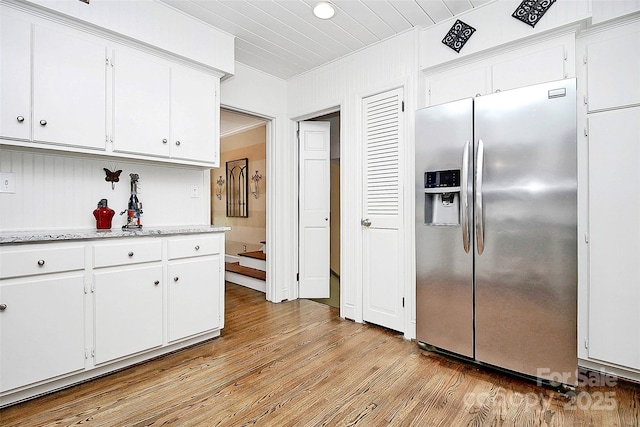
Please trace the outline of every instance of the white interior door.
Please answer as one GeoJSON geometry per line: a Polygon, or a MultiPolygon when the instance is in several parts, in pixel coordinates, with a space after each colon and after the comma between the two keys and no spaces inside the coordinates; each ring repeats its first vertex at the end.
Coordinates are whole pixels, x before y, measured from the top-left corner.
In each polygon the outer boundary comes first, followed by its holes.
{"type": "Polygon", "coordinates": [[[404,258],[402,240],[402,190],[400,170],[400,164],[403,136],[402,88],[390,91],[363,99],[364,175],[363,187],[364,191],[362,227],[363,235],[363,320],[399,331],[404,331],[404,304],[403,300],[404,272],[402,266],[404,258]]]}
{"type": "Polygon", "coordinates": [[[330,294],[329,286],[330,276],[330,229],[329,225],[330,203],[330,122],[299,122],[299,298],[328,298],[330,294]]]}

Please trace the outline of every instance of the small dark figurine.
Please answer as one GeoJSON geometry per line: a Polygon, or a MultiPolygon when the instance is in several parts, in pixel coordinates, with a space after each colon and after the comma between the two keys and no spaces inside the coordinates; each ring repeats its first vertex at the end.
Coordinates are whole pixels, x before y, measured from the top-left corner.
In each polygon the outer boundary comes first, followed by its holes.
{"type": "Polygon", "coordinates": [[[115,182],[119,182],[119,177],[122,171],[123,170],[118,170],[114,172],[113,172],[106,168],[103,168],[106,174],[105,181],[113,183],[112,184],[112,191],[115,187],[115,182]]]}

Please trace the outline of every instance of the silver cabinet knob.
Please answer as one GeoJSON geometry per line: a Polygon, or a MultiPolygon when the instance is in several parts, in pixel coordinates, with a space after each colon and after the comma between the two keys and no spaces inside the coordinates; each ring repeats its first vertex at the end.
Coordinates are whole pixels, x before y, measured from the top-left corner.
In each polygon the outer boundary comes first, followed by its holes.
{"type": "Polygon", "coordinates": [[[160,281],[159,283],[159,280],[155,280],[154,283],[154,285],[157,285],[155,286],[159,285],[160,281]]]}
{"type": "Polygon", "coordinates": [[[37,261],[38,266],[40,266],[41,267],[45,265],[45,260],[41,259],[37,261]]]}
{"type": "Polygon", "coordinates": [[[482,94],[478,93],[474,96],[476,97],[480,97],[481,95],[482,94]]]}
{"type": "Polygon", "coordinates": [[[195,249],[197,252],[200,248],[200,246],[198,245],[197,246],[196,244],[195,249]]]}
{"type": "Polygon", "coordinates": [[[24,122],[25,118],[22,116],[17,116],[17,121],[21,123],[24,122]]]}
{"type": "Polygon", "coordinates": [[[165,137],[162,141],[163,144],[166,144],[168,141],[165,137]]]}
{"type": "Polygon", "coordinates": [[[370,227],[371,225],[371,221],[367,218],[361,220],[361,225],[365,227],[370,227]]]}
{"type": "Polygon", "coordinates": [[[179,281],[179,277],[177,276],[173,278],[174,282],[178,282],[179,281]]]}
{"type": "Polygon", "coordinates": [[[2,311],[6,310],[7,306],[6,304],[0,304],[0,311],[2,311]]]}
{"type": "Polygon", "coordinates": [[[500,93],[501,91],[501,89],[496,89],[495,93],[500,93]]]}
{"type": "Polygon", "coordinates": [[[128,252],[128,256],[131,257],[135,256],[134,255],[134,253],[135,252],[132,251],[128,252]]]}
{"type": "Polygon", "coordinates": [[[45,126],[47,125],[47,121],[45,120],[40,120],[40,122],[39,122],[41,126],[45,126]]]}
{"type": "Polygon", "coordinates": [[[175,144],[177,145],[175,146],[180,146],[181,144],[181,143],[178,139],[175,144]]]}

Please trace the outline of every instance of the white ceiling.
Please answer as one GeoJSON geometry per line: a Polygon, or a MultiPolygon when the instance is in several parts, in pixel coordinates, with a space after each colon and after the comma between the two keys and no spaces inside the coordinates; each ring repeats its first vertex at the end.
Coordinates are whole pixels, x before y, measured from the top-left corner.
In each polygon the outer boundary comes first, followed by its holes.
{"type": "Polygon", "coordinates": [[[233,111],[225,109],[220,109],[220,137],[222,138],[253,129],[260,126],[264,125],[267,121],[261,118],[233,111]]]}
{"type": "Polygon", "coordinates": [[[162,0],[166,3],[235,36],[235,55],[236,61],[283,79],[288,79],[414,27],[425,28],[493,0],[330,0],[337,12],[331,20],[321,20],[313,16],[312,9],[318,0],[162,0]]]}

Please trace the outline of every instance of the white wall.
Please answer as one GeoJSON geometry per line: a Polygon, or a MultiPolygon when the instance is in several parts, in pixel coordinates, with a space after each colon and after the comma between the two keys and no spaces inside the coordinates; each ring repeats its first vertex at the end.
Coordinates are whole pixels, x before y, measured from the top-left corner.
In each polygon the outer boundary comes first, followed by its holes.
{"type": "MultiPolygon", "coordinates": [[[[361,108],[362,98],[398,87],[405,87],[406,124],[405,135],[406,153],[413,153],[413,112],[416,106],[418,64],[417,31],[409,31],[294,78],[288,81],[288,105],[289,117],[300,119],[313,117],[339,106],[341,114],[341,265],[341,315],[362,322],[362,267],[363,263],[361,219],[362,211],[362,188],[361,169],[363,148],[361,138],[362,123],[361,108]]],[[[410,201],[404,208],[405,225],[403,234],[405,243],[405,271],[413,272],[413,187],[405,184],[405,200],[410,201]]],[[[407,317],[405,333],[408,337],[415,336],[415,274],[406,274],[406,283],[398,284],[404,288],[408,310],[413,311],[407,317]]],[[[413,182],[413,156],[402,159],[404,182],[409,184],[413,182]]],[[[295,179],[296,161],[292,158],[291,163],[281,166],[291,170],[291,180],[295,179]]],[[[296,211],[293,204],[289,209],[296,211]]]]}
{"type": "Polygon", "coordinates": [[[47,151],[37,152],[16,151],[2,148],[0,152],[0,171],[16,173],[16,190],[14,194],[0,193],[0,230],[95,229],[96,223],[92,213],[101,198],[108,199],[109,207],[116,211],[113,221],[113,229],[125,224],[125,217],[117,215],[126,208],[130,193],[130,173],[140,174],[139,199],[143,206],[142,225],[147,228],[176,225],[209,225],[209,174],[197,169],[158,164],[59,154],[47,151]],[[103,167],[112,171],[122,169],[120,180],[112,191],[111,183],[106,182],[103,167]],[[190,198],[191,186],[196,186],[199,190],[200,198],[190,198]]]}
{"type": "Polygon", "coordinates": [[[267,198],[266,216],[267,228],[267,285],[266,294],[267,300],[277,302],[287,299],[292,299],[292,293],[295,288],[297,267],[294,256],[297,249],[297,242],[295,238],[294,214],[297,207],[297,197],[293,188],[296,169],[292,166],[295,154],[291,137],[293,126],[286,113],[286,101],[287,85],[285,81],[256,70],[236,62],[235,75],[224,79],[221,84],[221,106],[254,114],[271,120],[267,127],[267,168],[269,176],[265,193],[267,198]]]}

